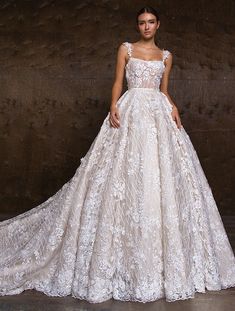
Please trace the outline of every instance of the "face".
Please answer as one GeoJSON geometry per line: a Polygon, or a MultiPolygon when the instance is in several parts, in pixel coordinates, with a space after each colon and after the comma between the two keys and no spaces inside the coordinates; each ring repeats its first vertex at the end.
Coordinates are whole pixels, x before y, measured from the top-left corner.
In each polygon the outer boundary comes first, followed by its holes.
{"type": "Polygon", "coordinates": [[[155,34],[160,25],[160,21],[157,22],[156,16],[150,13],[141,13],[138,18],[138,22],[137,27],[140,34],[143,38],[147,39],[153,37],[155,34]]]}

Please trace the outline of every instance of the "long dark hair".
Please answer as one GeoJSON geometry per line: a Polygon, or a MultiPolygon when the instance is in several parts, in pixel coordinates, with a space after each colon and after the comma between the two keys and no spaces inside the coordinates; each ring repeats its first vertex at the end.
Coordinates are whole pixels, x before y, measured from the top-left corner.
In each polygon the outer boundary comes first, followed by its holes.
{"type": "Polygon", "coordinates": [[[136,24],[138,24],[138,19],[139,15],[141,15],[143,13],[149,13],[153,14],[156,18],[157,22],[160,20],[158,12],[153,8],[150,6],[146,6],[142,8],[137,12],[136,17],[136,24]]]}

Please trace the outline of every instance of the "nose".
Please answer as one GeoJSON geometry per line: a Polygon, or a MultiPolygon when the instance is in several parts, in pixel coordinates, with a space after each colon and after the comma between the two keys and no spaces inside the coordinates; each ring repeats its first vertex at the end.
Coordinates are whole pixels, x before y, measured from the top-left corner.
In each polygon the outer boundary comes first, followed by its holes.
{"type": "Polygon", "coordinates": [[[149,26],[147,22],[145,25],[145,30],[149,29],[149,26]]]}

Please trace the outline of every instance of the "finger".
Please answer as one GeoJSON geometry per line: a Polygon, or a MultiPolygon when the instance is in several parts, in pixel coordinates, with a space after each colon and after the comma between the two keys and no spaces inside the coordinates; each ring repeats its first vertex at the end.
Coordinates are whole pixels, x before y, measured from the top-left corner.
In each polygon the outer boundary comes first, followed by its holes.
{"type": "Polygon", "coordinates": [[[114,114],[113,119],[115,123],[115,124],[119,125],[120,123],[119,118],[115,117],[117,116],[115,115],[114,114]]]}
{"type": "Polygon", "coordinates": [[[180,118],[176,115],[175,114],[173,120],[174,120],[177,126],[177,128],[180,128],[180,118]]]}
{"type": "Polygon", "coordinates": [[[112,123],[114,127],[119,127],[119,123],[115,120],[117,119],[112,117],[114,116],[111,116],[112,123]]]}
{"type": "Polygon", "coordinates": [[[177,116],[176,117],[176,121],[175,119],[177,127],[179,128],[179,120],[177,116]]]}
{"type": "Polygon", "coordinates": [[[109,121],[110,121],[110,125],[113,127],[116,127],[115,123],[111,114],[109,121]]]}
{"type": "Polygon", "coordinates": [[[111,119],[109,119],[110,125],[112,127],[114,127],[113,123],[111,119]]]}
{"type": "Polygon", "coordinates": [[[179,117],[177,119],[178,127],[180,130],[181,126],[181,121],[179,117]]]}
{"type": "Polygon", "coordinates": [[[111,125],[113,128],[117,128],[119,126],[113,122],[112,121],[111,125]]]}
{"type": "Polygon", "coordinates": [[[118,112],[117,112],[115,116],[114,114],[114,117],[117,123],[118,122],[119,124],[120,120],[120,116],[118,112]]]}

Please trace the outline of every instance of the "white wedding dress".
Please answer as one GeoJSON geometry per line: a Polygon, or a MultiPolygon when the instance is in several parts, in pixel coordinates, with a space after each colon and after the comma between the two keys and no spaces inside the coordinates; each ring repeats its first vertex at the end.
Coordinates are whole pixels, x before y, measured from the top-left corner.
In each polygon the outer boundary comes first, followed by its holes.
{"type": "Polygon", "coordinates": [[[156,300],[163,297],[168,301],[192,298],[197,291],[203,293],[207,290],[219,290],[235,286],[235,258],[209,185],[201,166],[195,150],[184,128],[178,129],[171,115],[172,108],[168,98],[160,91],[159,87],[165,67],[164,61],[170,52],[163,49],[163,59],[150,61],[132,57],[132,44],[125,42],[129,57],[126,67],[126,74],[128,89],[119,99],[117,103],[120,115],[120,128],[110,126],[108,113],[97,135],[73,177],[56,193],[45,202],[24,213],[0,223],[0,295],[11,295],[18,294],[27,289],[35,289],[51,296],[64,296],[68,295],[94,303],[102,302],[112,298],[119,300],[147,302],[156,300]]]}

